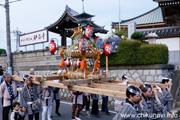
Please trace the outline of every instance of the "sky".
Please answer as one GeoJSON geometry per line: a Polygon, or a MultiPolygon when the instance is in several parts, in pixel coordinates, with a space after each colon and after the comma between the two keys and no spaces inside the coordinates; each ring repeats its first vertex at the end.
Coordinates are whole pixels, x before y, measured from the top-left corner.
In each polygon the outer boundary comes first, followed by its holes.
{"type": "MultiPolygon", "coordinates": [[[[11,39],[11,43],[12,51],[13,53],[16,49],[16,44],[15,40],[16,38],[14,34],[13,35],[13,31],[17,29],[23,33],[28,33],[39,30],[43,29],[51,24],[52,24],[58,20],[61,16],[65,10],[65,6],[67,5],[71,8],[79,13],[83,12],[82,11],[82,0],[21,0],[21,1],[10,3],[10,21],[11,39]]],[[[124,20],[132,18],[142,14],[151,10],[158,6],[158,4],[152,0],[89,0],[84,0],[84,8],[85,12],[96,16],[91,20],[94,21],[97,25],[104,26],[106,27],[104,28],[110,32],[111,32],[111,23],[114,22],[118,22],[119,20],[119,1],[120,1],[120,16],[121,20],[124,20]]],[[[0,48],[6,49],[7,44],[6,43],[6,24],[5,9],[2,7],[0,7],[0,48]]],[[[60,46],[61,41],[61,37],[58,35],[50,32],[49,35],[49,40],[52,38],[56,38],[58,39],[58,43],[60,46]]],[[[44,45],[40,44],[36,44],[34,49],[42,49],[44,45]]],[[[32,45],[28,46],[27,45],[27,50],[33,50],[33,46],[32,45]]],[[[0,0],[0,4],[4,4],[6,0],[0,0]]],[[[67,44],[70,45],[71,43],[71,39],[68,39],[67,44]]],[[[24,51],[26,47],[20,47],[19,49],[24,51]]],[[[110,33],[109,33],[105,35],[101,34],[104,38],[110,34],[110,33]]],[[[48,43],[45,43],[44,46],[48,46],[48,43]]],[[[16,1],[14,0],[8,0],[11,1],[16,1]]]]}

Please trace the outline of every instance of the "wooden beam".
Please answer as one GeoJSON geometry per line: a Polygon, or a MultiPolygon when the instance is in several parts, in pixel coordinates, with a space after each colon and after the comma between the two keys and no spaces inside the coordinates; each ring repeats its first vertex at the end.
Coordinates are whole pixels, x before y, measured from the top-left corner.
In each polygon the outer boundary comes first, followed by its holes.
{"type": "Polygon", "coordinates": [[[71,80],[65,80],[64,83],[65,86],[69,86],[81,84],[88,84],[92,82],[102,82],[109,81],[113,81],[114,77],[108,77],[106,78],[91,79],[80,79],[76,80],[78,79],[74,80],[73,79],[71,80]]]}
{"type": "MultiPolygon", "coordinates": [[[[63,78],[63,76],[56,76],[58,75],[54,76],[47,76],[35,75],[37,76],[32,75],[30,76],[35,80],[39,81],[43,80],[41,81],[55,80],[62,80],[63,78]]],[[[18,80],[23,81],[23,78],[19,77],[17,77],[13,76],[12,79],[14,79],[18,80]]]]}
{"type": "Polygon", "coordinates": [[[125,93],[126,92],[126,88],[128,87],[124,86],[117,86],[106,84],[96,83],[92,83],[91,87],[102,89],[104,89],[116,91],[124,92],[125,93]]]}
{"type": "MultiPolygon", "coordinates": [[[[113,97],[126,98],[126,96],[124,92],[115,91],[106,89],[102,89],[96,88],[96,89],[88,87],[76,85],[74,85],[71,87],[69,87],[62,84],[64,83],[55,83],[52,81],[45,81],[40,83],[40,82],[33,80],[32,79],[32,83],[41,85],[48,86],[56,87],[70,90],[75,91],[80,91],[89,93],[102,95],[109,96],[113,97]]],[[[13,77],[13,80],[22,81],[23,81],[23,78],[19,77],[13,77]]]]}
{"type": "MultiPolygon", "coordinates": [[[[128,81],[128,84],[133,85],[138,87],[144,83],[140,82],[136,82],[128,81]]],[[[158,83],[147,83],[153,86],[155,86],[155,84],[156,84],[160,87],[168,88],[168,85],[158,83]]],[[[116,80],[112,82],[115,83],[122,83],[122,81],[118,81],[116,80]]],[[[116,84],[118,85],[120,84],[116,84]]]]}
{"type": "Polygon", "coordinates": [[[71,79],[73,80],[66,80],[62,83],[66,86],[71,86],[75,85],[82,84],[90,83],[91,81],[91,79],[81,79],[75,80],[71,79]]]}
{"type": "MultiPolygon", "coordinates": [[[[71,87],[67,86],[66,86],[62,83],[55,83],[52,81],[46,81],[40,82],[36,80],[38,79],[42,79],[42,78],[38,76],[39,77],[33,77],[32,83],[37,84],[48,86],[56,87],[71,90],[76,91],[80,91],[94,94],[98,94],[108,96],[122,98],[126,98],[125,91],[126,91],[126,87],[125,85],[121,85],[117,84],[123,82],[121,81],[111,81],[114,83],[103,82],[97,83],[93,83],[93,82],[90,84],[87,83],[88,80],[89,79],[80,80],[82,81],[78,80],[77,79],[77,83],[84,83],[85,80],[86,82],[86,84],[81,85],[72,85],[71,87]],[[91,87],[88,86],[90,85],[91,87]],[[95,88],[92,88],[93,87],[95,88]]],[[[133,85],[138,86],[142,84],[141,82],[129,82],[129,84],[133,85]]],[[[13,80],[22,81],[23,83],[23,78],[19,77],[12,77],[13,80]]],[[[104,79],[101,79],[101,81],[110,81],[108,80],[112,78],[108,78],[104,79]]],[[[164,88],[164,84],[159,84],[158,84],[161,88],[163,86],[164,88]]],[[[149,83],[153,85],[156,83],[149,83]]],[[[52,77],[49,78],[52,79],[52,77]]]]}
{"type": "Polygon", "coordinates": [[[46,81],[51,80],[62,80],[63,78],[63,76],[45,76],[45,79],[46,81]]]}

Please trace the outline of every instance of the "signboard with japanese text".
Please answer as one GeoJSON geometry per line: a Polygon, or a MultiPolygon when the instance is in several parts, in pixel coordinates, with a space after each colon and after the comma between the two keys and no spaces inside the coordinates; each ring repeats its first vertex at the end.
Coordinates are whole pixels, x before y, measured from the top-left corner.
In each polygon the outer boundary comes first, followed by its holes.
{"type": "Polygon", "coordinates": [[[44,30],[41,30],[34,32],[21,35],[20,36],[20,41],[19,44],[20,42],[20,47],[23,46],[31,45],[45,42],[48,42],[48,33],[47,29],[42,29],[44,30]]]}

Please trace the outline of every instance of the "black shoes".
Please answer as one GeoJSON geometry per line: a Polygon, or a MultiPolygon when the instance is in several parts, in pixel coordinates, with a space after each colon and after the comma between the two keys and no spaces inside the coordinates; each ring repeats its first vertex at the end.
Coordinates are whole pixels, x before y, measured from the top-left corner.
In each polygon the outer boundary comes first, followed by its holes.
{"type": "Polygon", "coordinates": [[[61,113],[57,112],[56,113],[57,115],[61,117],[61,113]]]}
{"type": "Polygon", "coordinates": [[[95,117],[100,118],[100,115],[95,115],[95,117]]]}
{"type": "Polygon", "coordinates": [[[110,114],[109,110],[107,113],[106,111],[106,115],[110,115],[110,114]]]}

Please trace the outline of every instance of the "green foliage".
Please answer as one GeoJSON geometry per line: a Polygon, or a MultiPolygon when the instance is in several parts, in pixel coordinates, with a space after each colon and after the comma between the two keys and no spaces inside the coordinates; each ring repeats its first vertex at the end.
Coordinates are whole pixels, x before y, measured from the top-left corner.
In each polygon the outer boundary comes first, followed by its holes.
{"type": "Polygon", "coordinates": [[[0,49],[0,54],[6,53],[6,50],[4,49],[0,49]]]}
{"type": "Polygon", "coordinates": [[[96,48],[96,46],[94,42],[90,42],[87,44],[94,46],[92,47],[96,48]]]}
{"type": "Polygon", "coordinates": [[[144,35],[140,32],[135,32],[131,35],[131,39],[138,40],[142,40],[142,39],[144,35]]]}
{"type": "MultiPolygon", "coordinates": [[[[118,65],[118,60],[116,59],[118,59],[117,55],[118,57],[117,53],[112,53],[112,54],[108,56],[108,62],[110,66],[113,66],[118,65]]],[[[102,66],[106,66],[106,55],[103,53],[100,58],[100,65],[102,66]]]]}
{"type": "Polygon", "coordinates": [[[115,29],[114,33],[112,30],[112,34],[117,35],[122,37],[123,35],[124,37],[124,38],[126,41],[128,36],[127,35],[127,29],[126,31],[125,26],[123,29],[119,30],[120,29],[115,29]]]}
{"type": "MultiPolygon", "coordinates": [[[[109,55],[108,60],[110,66],[123,65],[134,65],[138,64],[135,62],[138,62],[134,60],[137,59],[137,55],[136,57],[139,46],[140,48],[141,42],[139,41],[135,41],[125,40],[121,40],[119,44],[117,53],[116,53],[109,55]]],[[[101,66],[105,66],[106,62],[106,59],[104,53],[101,57],[100,61],[101,65],[101,66]]]]}
{"type": "MultiPolygon", "coordinates": [[[[109,66],[126,65],[137,65],[154,64],[167,64],[168,62],[168,48],[166,45],[156,44],[143,44],[139,41],[135,41],[124,40],[120,41],[117,53],[112,54],[108,56],[108,60],[109,66]]],[[[106,59],[105,54],[103,54],[100,59],[100,62],[101,66],[105,66],[106,64],[106,59]]]]}
{"type": "Polygon", "coordinates": [[[167,64],[168,62],[168,47],[166,45],[156,44],[151,44],[147,45],[142,45],[138,51],[138,56],[137,54],[138,58],[139,64],[167,64]]]}
{"type": "Polygon", "coordinates": [[[144,40],[140,41],[144,44],[149,44],[149,42],[144,40]]]}
{"type": "Polygon", "coordinates": [[[118,51],[118,55],[119,65],[136,65],[137,63],[136,58],[137,60],[137,53],[139,46],[140,48],[141,42],[139,41],[131,41],[127,40],[129,41],[121,41],[119,44],[118,51]]]}

